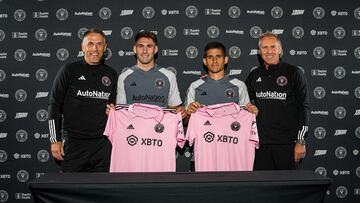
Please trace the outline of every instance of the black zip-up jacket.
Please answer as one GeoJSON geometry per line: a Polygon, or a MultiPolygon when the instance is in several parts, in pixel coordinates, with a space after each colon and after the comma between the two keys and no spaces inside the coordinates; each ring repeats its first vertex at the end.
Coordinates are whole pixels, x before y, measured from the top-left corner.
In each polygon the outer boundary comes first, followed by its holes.
{"type": "Polygon", "coordinates": [[[107,103],[115,103],[117,82],[117,72],[103,63],[96,65],[89,65],[83,60],[68,64],[62,67],[57,74],[52,87],[48,108],[49,116],[50,141],[53,143],[62,140],[61,135],[61,129],[69,135],[81,139],[91,139],[101,137],[105,128],[107,117],[105,113],[107,103]]]}
{"type": "Polygon", "coordinates": [[[254,101],[259,110],[259,113],[257,117],[257,124],[260,140],[260,144],[287,144],[294,143],[295,140],[304,140],[307,136],[310,109],[309,106],[309,98],[306,79],[303,73],[298,67],[282,62],[278,64],[269,66],[267,71],[264,66],[260,66],[252,71],[247,78],[246,83],[251,101],[254,101]]]}

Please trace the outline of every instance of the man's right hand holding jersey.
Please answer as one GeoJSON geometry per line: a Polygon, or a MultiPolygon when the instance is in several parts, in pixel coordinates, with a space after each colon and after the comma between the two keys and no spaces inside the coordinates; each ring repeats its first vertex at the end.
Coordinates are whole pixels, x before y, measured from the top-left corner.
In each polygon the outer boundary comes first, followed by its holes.
{"type": "Polygon", "coordinates": [[[54,142],[56,143],[51,143],[51,150],[52,156],[58,160],[64,160],[63,157],[65,155],[64,152],[64,146],[63,142],[54,142]]]}

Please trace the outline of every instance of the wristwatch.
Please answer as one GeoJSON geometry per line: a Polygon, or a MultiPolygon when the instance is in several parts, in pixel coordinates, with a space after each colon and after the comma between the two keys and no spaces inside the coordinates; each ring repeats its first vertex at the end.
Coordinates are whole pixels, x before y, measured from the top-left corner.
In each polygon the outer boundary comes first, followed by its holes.
{"type": "Polygon", "coordinates": [[[305,145],[306,144],[305,139],[298,139],[294,142],[297,144],[305,145]]]}

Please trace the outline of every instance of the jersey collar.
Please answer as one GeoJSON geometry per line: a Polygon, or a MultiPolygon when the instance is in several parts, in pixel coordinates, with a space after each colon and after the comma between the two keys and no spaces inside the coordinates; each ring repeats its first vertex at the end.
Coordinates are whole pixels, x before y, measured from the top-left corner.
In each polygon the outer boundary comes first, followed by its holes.
{"type": "Polygon", "coordinates": [[[236,118],[238,117],[241,110],[242,110],[238,104],[231,102],[227,103],[217,104],[214,105],[206,106],[204,108],[205,112],[211,116],[212,117],[220,117],[228,115],[230,115],[236,118]]]}
{"type": "Polygon", "coordinates": [[[136,117],[140,117],[144,118],[149,119],[151,118],[157,120],[155,121],[159,122],[163,119],[164,113],[161,107],[154,105],[138,103],[134,103],[129,106],[128,110],[133,118],[136,117]]]}

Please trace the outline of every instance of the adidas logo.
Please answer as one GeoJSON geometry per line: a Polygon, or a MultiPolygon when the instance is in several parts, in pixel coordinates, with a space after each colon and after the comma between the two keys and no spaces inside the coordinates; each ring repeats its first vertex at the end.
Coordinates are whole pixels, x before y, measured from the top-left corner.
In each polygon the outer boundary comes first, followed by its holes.
{"type": "Polygon", "coordinates": [[[262,82],[262,81],[260,76],[256,81],[257,82],[262,82]]]}
{"type": "Polygon", "coordinates": [[[203,124],[206,125],[211,125],[211,124],[208,120],[203,124]]]}
{"type": "Polygon", "coordinates": [[[133,125],[131,124],[126,128],[129,129],[134,129],[133,125]]]}
{"type": "Polygon", "coordinates": [[[79,80],[86,80],[86,79],[82,74],[82,76],[77,79],[79,80]]]}
{"type": "Polygon", "coordinates": [[[132,86],[137,86],[135,82],[134,81],[129,85],[132,86]]]}
{"type": "Polygon", "coordinates": [[[208,94],[204,91],[199,95],[204,96],[208,94]]]}

